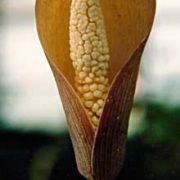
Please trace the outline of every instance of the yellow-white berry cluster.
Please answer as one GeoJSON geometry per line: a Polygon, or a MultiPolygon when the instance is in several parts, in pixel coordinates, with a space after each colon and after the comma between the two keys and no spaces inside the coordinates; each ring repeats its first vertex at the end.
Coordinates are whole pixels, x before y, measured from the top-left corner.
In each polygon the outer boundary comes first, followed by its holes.
{"type": "Polygon", "coordinates": [[[97,126],[99,121],[98,120],[102,113],[105,99],[107,94],[109,84],[107,76],[110,56],[109,55],[109,51],[102,11],[99,0],[72,0],[71,8],[70,25],[69,29],[70,33],[70,56],[72,60],[73,66],[75,70],[75,84],[78,93],[87,111],[89,117],[94,126],[97,126]]]}

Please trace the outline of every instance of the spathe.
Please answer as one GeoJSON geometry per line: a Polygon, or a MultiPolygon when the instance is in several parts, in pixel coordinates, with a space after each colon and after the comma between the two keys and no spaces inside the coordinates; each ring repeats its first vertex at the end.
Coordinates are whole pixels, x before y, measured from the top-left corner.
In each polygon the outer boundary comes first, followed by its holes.
{"type": "Polygon", "coordinates": [[[100,1],[102,8],[104,19],[110,50],[109,79],[111,84],[104,108],[97,131],[92,128],[81,101],[75,90],[74,83],[74,70],[70,59],[69,42],[69,32],[70,0],[36,0],[36,11],[37,27],[40,39],[45,53],[48,59],[54,74],[62,100],[67,117],[70,132],[74,148],[79,171],[88,179],[106,180],[114,179],[120,170],[124,154],[129,115],[132,105],[136,82],[141,56],[152,26],[155,12],[155,0],[124,0],[116,1],[102,0],[100,1]]]}

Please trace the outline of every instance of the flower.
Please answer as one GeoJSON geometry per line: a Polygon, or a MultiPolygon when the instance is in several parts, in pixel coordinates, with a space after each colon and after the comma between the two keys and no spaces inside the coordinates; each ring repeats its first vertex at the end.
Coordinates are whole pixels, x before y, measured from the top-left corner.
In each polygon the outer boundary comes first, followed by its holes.
{"type": "Polygon", "coordinates": [[[36,14],[37,26],[39,37],[48,60],[55,77],[67,118],[69,130],[73,145],[78,168],[81,174],[88,179],[103,180],[113,180],[118,174],[121,168],[123,161],[125,149],[129,116],[132,107],[134,94],[141,56],[142,54],[152,26],[155,12],[155,0],[124,0],[118,1],[100,0],[36,0],[36,14]]]}

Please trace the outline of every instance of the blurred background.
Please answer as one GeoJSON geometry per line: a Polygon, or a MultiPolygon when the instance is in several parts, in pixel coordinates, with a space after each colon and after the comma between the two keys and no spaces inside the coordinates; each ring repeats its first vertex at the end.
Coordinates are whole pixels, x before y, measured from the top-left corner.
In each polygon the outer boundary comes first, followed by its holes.
{"type": "MultiPolygon", "coordinates": [[[[83,179],[77,171],[72,148],[68,133],[66,121],[54,79],[41,47],[36,30],[34,14],[34,0],[23,1],[21,0],[1,0],[0,3],[0,115],[0,180],[30,180],[83,179]]],[[[180,4],[179,0],[158,0],[156,17],[153,29],[142,59],[135,100],[133,109],[131,114],[125,162],[122,172],[117,179],[125,180],[135,178],[146,180],[180,180],[180,174],[180,87],[180,4]]]]}

